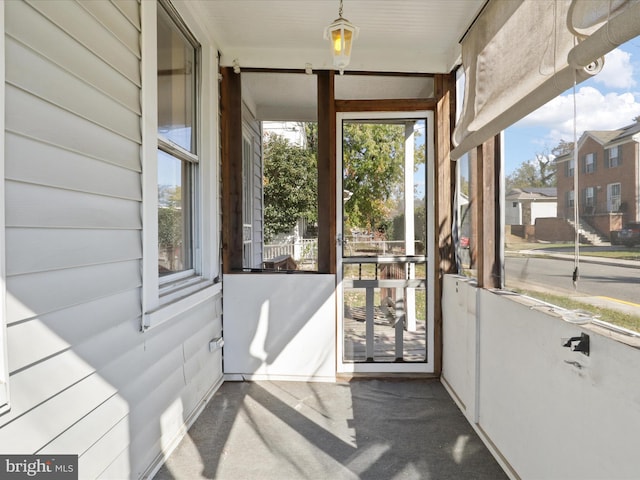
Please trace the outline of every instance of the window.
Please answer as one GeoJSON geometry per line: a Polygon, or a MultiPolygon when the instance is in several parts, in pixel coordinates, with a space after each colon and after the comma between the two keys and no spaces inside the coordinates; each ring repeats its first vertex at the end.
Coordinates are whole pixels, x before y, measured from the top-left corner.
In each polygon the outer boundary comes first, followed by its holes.
{"type": "Polygon", "coordinates": [[[251,140],[243,136],[243,146],[242,150],[243,160],[242,174],[243,184],[243,203],[242,207],[243,215],[243,268],[249,268],[253,267],[252,249],[253,239],[253,173],[253,154],[251,140]]]}
{"type": "Polygon", "coordinates": [[[458,266],[458,271],[472,277],[476,277],[477,273],[474,259],[471,254],[471,249],[476,245],[476,236],[477,232],[474,231],[474,225],[473,212],[475,207],[474,202],[475,194],[471,191],[473,184],[473,172],[469,154],[466,154],[456,161],[456,181],[455,208],[454,212],[456,217],[455,230],[457,234],[456,251],[456,259],[458,266]]]}
{"type": "Polygon", "coordinates": [[[621,183],[614,183],[607,185],[607,208],[609,212],[615,212],[619,211],[621,203],[621,183]]]}
{"type": "Polygon", "coordinates": [[[262,254],[265,269],[285,270],[318,271],[318,234],[317,139],[317,122],[282,122],[270,121],[262,123],[263,137],[263,167],[262,171],[263,197],[264,242],[262,254]]]}
{"type": "Polygon", "coordinates": [[[616,167],[620,165],[620,146],[615,146],[613,147],[612,147],[607,150],[608,158],[608,167],[611,168],[616,167]]]}
{"type": "Polygon", "coordinates": [[[219,250],[217,189],[215,153],[218,149],[218,139],[214,122],[217,118],[217,50],[210,44],[200,45],[196,38],[204,38],[204,33],[196,24],[193,31],[184,23],[175,7],[169,1],[141,2],[142,38],[142,122],[143,238],[142,331],[154,327],[179,315],[184,311],[216,295],[222,289],[217,281],[220,264],[216,254],[219,250]]]}
{"type": "Polygon", "coordinates": [[[590,153],[586,155],[584,160],[585,164],[585,173],[591,173],[595,172],[595,155],[594,153],[590,153]]]}
{"type": "MultiPolygon", "coordinates": [[[[626,240],[628,225],[640,216],[640,204],[637,200],[638,172],[631,146],[640,131],[640,123],[625,113],[627,107],[622,102],[618,108],[609,102],[595,108],[593,98],[621,98],[634,95],[630,90],[613,88],[588,78],[580,89],[592,89],[593,97],[569,89],[551,101],[530,118],[540,119],[539,123],[516,122],[505,131],[504,177],[505,234],[503,266],[505,288],[527,296],[535,307],[559,313],[565,320],[582,322],[581,314],[592,325],[610,330],[611,337],[625,342],[629,338],[640,338],[640,312],[635,284],[638,274],[625,264],[629,259],[638,257],[637,246],[626,240]],[[530,205],[533,222],[511,220],[508,215],[513,198],[509,194],[515,187],[528,192],[533,199],[530,205]],[[548,154],[554,156],[556,176],[550,175],[539,160],[546,160],[548,154]],[[548,149],[541,148],[540,138],[561,138],[548,149]],[[575,112],[590,112],[588,116],[574,115],[573,109],[562,109],[561,105],[572,105],[575,99],[575,112]],[[560,112],[560,116],[552,117],[551,112],[560,112]],[[539,159],[534,163],[525,159],[539,159]]],[[[633,52],[639,41],[638,37],[618,47],[618,54],[633,52]]],[[[630,67],[627,71],[638,81],[638,74],[630,67]]]]}
{"type": "Polygon", "coordinates": [[[585,191],[585,207],[594,207],[595,205],[595,191],[594,187],[586,187],[584,193],[585,191]]]}
{"type": "Polygon", "coordinates": [[[161,5],[158,10],[157,25],[158,46],[157,53],[158,87],[158,241],[159,250],[158,267],[160,277],[194,269],[195,233],[196,223],[194,218],[195,204],[195,187],[197,183],[198,151],[196,139],[197,45],[161,5]]]}

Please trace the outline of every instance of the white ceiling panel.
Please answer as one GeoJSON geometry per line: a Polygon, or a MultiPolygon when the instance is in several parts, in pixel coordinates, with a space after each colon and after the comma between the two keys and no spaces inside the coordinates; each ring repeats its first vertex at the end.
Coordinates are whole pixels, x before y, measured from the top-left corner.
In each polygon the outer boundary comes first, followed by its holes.
{"type": "MultiPolygon", "coordinates": [[[[231,65],[236,58],[242,67],[271,68],[290,68],[303,69],[308,62],[315,69],[331,68],[329,42],[323,38],[324,28],[338,16],[339,0],[174,0],[191,10],[216,41],[222,54],[222,65],[231,65]]],[[[360,34],[354,45],[349,69],[361,71],[448,73],[459,60],[459,41],[484,5],[485,0],[344,0],[343,16],[360,28],[360,34]]]]}

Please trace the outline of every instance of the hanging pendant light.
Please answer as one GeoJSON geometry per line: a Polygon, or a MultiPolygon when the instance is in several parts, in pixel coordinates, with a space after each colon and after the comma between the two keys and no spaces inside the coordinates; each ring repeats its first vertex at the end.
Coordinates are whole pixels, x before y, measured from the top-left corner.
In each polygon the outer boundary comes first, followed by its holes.
{"type": "Polygon", "coordinates": [[[359,29],[342,16],[343,8],[343,0],[340,0],[339,9],[339,18],[333,21],[329,26],[325,28],[324,34],[324,38],[330,40],[334,66],[339,70],[340,74],[343,74],[345,67],[349,64],[353,40],[357,37],[359,29]]]}

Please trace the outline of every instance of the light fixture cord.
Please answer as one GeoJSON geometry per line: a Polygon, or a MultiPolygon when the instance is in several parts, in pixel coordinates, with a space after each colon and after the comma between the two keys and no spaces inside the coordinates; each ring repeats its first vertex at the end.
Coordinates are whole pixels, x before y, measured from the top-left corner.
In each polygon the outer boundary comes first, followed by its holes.
{"type": "Polygon", "coordinates": [[[343,16],[343,0],[340,0],[339,5],[339,17],[342,18],[343,16]]]}

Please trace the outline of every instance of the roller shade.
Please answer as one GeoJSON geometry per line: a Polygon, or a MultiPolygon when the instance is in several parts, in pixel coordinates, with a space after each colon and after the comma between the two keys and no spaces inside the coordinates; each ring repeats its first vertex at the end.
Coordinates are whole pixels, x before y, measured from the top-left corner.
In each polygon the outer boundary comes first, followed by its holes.
{"type": "Polygon", "coordinates": [[[578,84],[600,71],[602,64],[598,59],[621,43],[640,34],[640,0],[523,0],[491,0],[462,41],[462,62],[465,74],[465,90],[461,118],[454,131],[452,140],[455,147],[450,155],[456,159],[570,88],[575,80],[578,84]]]}
{"type": "Polygon", "coordinates": [[[640,35],[640,0],[597,0],[581,1],[573,0],[569,12],[568,24],[571,29],[581,40],[569,53],[568,62],[572,67],[577,68],[585,67],[595,59],[604,55],[618,46],[640,35]]]}

